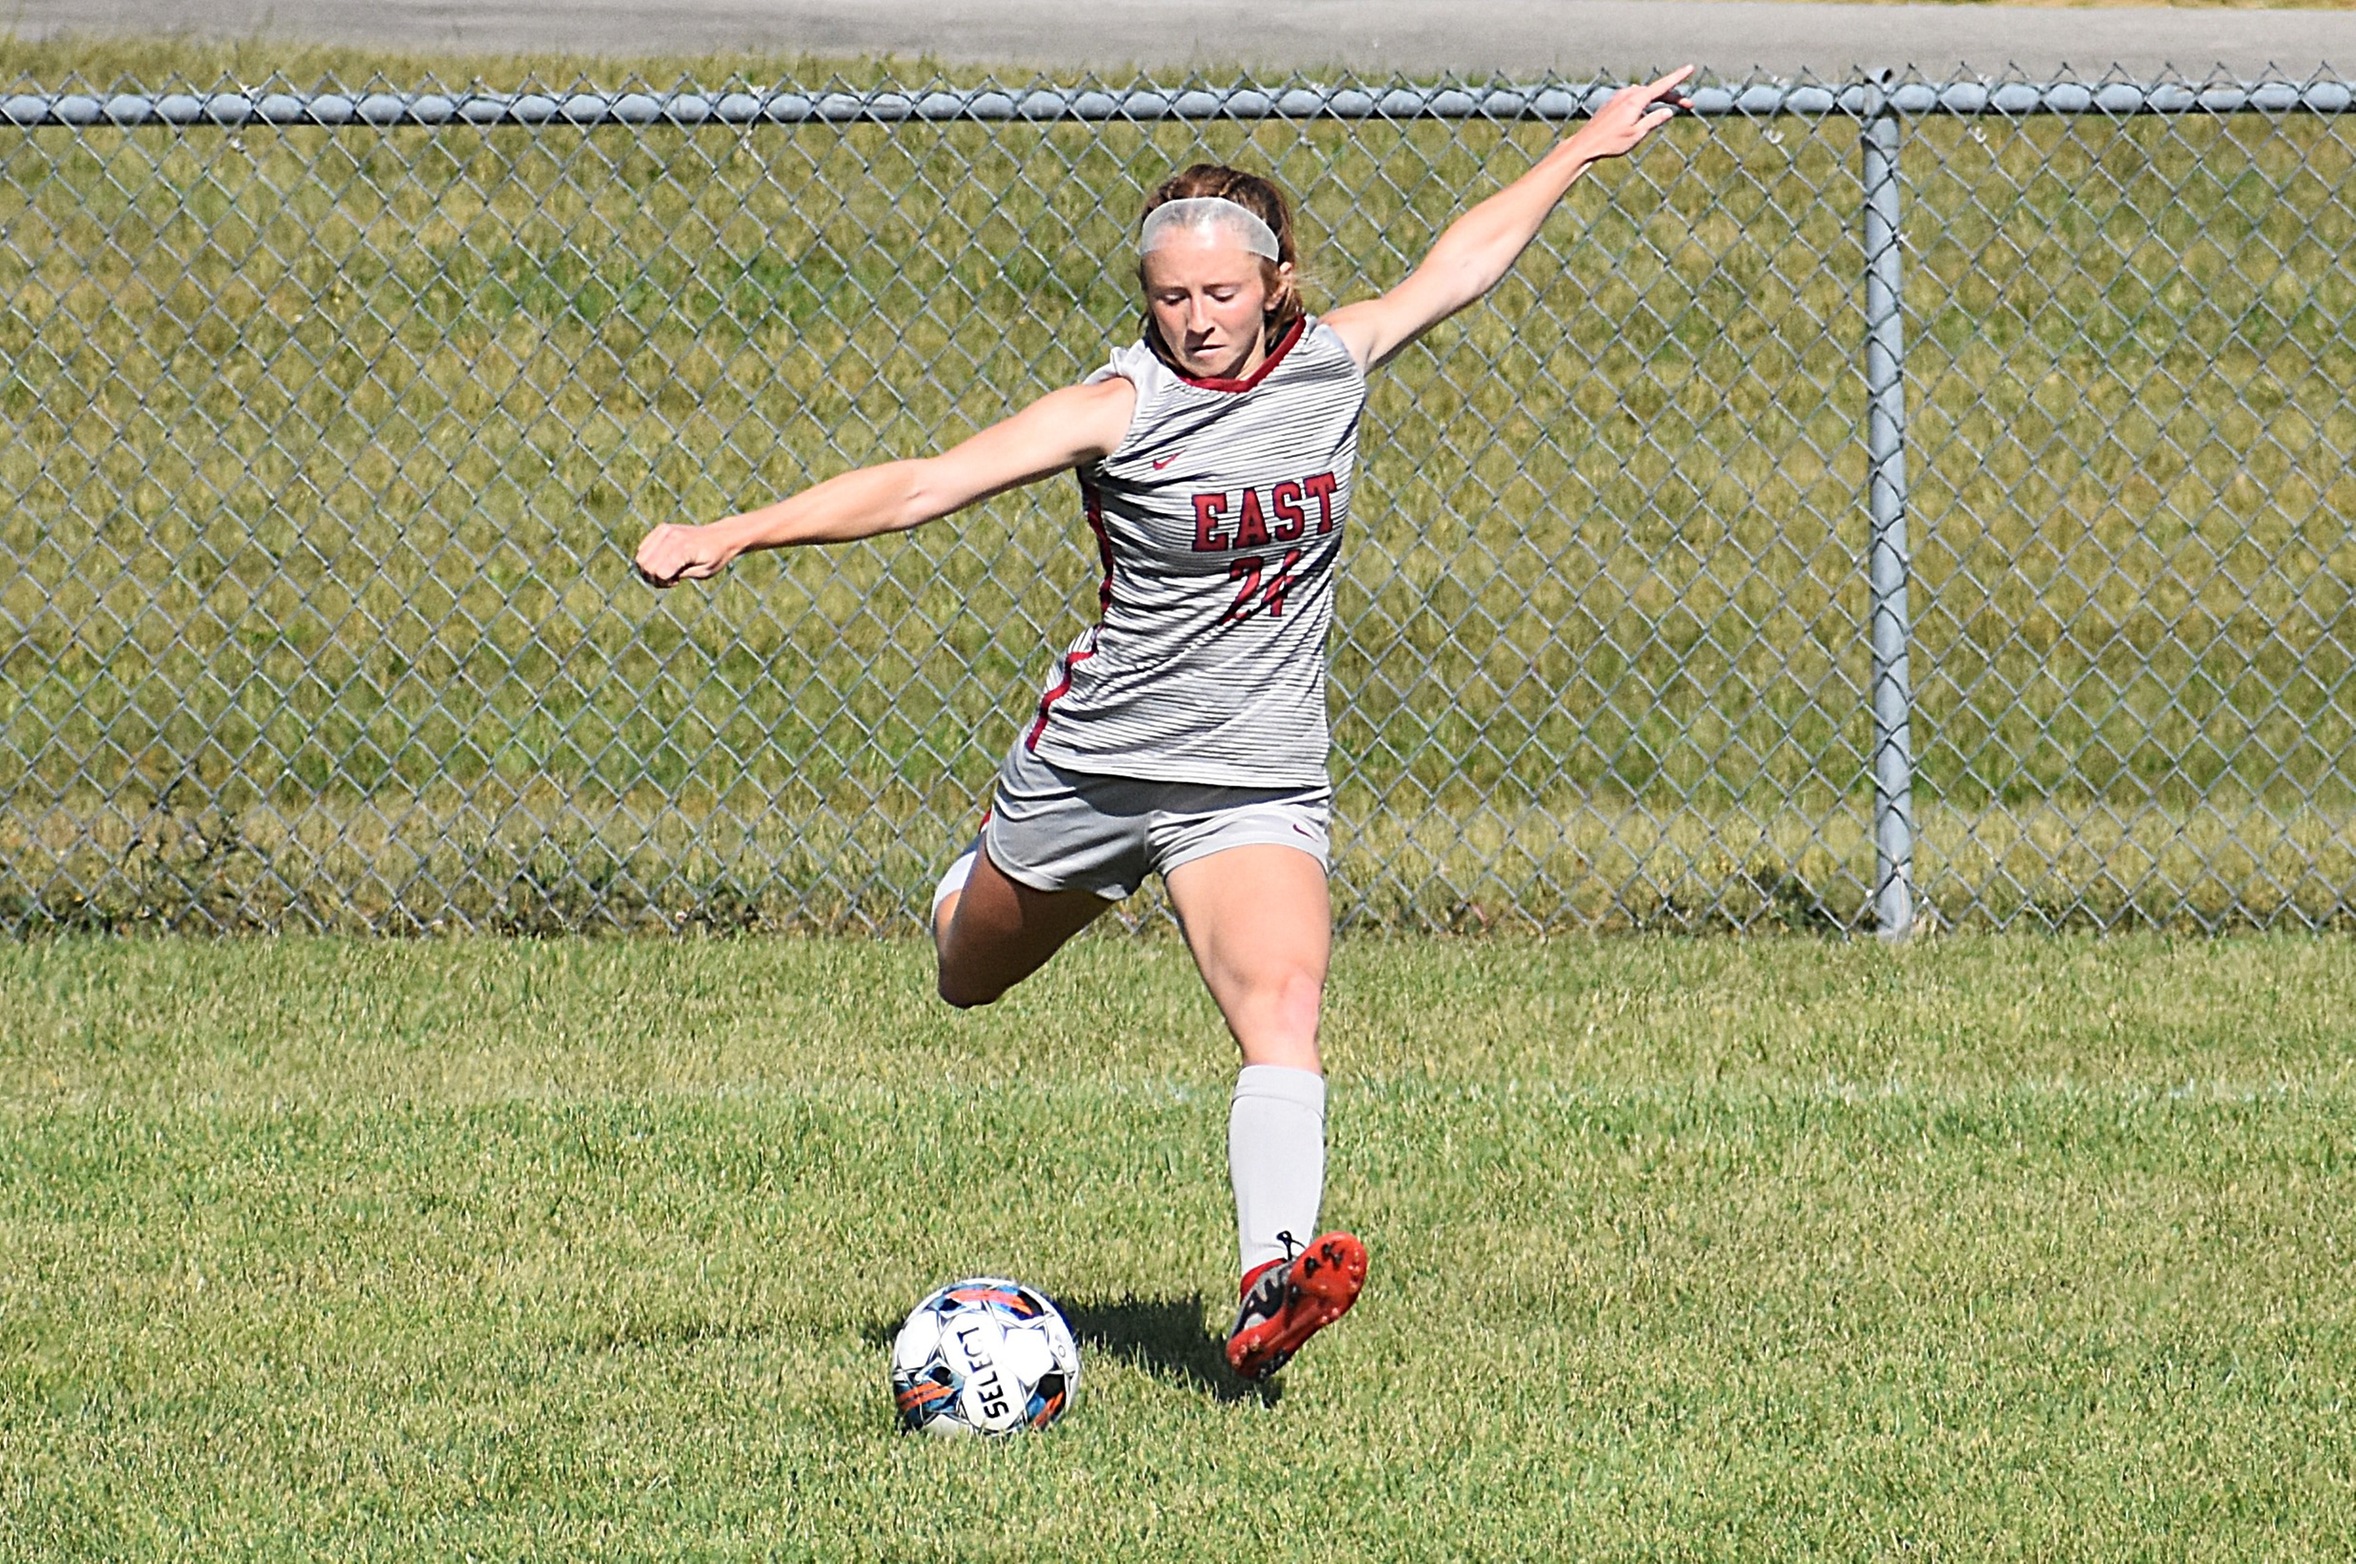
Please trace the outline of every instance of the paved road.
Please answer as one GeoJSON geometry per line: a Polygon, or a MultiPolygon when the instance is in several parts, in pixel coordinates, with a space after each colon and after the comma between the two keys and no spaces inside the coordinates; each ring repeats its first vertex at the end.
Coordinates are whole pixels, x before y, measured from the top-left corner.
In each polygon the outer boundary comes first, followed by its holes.
{"type": "Polygon", "coordinates": [[[436,51],[557,52],[622,56],[750,49],[833,55],[886,54],[1008,66],[1142,67],[1159,72],[1233,64],[1263,72],[1341,67],[1367,73],[1444,71],[1604,75],[1695,59],[1716,74],[1841,75],[1858,66],[1912,65],[1934,74],[2016,68],[2044,77],[2067,70],[2256,75],[2271,67],[2303,76],[2327,64],[2356,75],[2356,11],[2134,8],[2062,10],[1931,4],[1878,6],[1766,0],[1017,0],[0,0],[0,23],[31,37],[71,31],[286,38],[436,51]]]}

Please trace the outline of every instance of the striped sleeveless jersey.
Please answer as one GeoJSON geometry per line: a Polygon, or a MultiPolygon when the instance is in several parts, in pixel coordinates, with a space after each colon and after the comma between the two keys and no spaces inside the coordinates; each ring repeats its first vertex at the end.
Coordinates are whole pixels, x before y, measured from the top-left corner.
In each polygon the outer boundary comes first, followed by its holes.
{"type": "Polygon", "coordinates": [[[1115,451],[1078,469],[1083,503],[1102,561],[1101,618],[1060,655],[1022,742],[1053,764],[1089,774],[1242,787],[1315,786],[1327,781],[1326,638],[1332,614],[1335,567],[1352,488],[1358,420],[1366,397],[1366,376],[1333,330],[1306,320],[1294,326],[1251,377],[1198,381],[1175,372],[1142,343],[1118,350],[1091,381],[1124,376],[1136,386],[1137,402],[1128,433],[1115,451]]]}

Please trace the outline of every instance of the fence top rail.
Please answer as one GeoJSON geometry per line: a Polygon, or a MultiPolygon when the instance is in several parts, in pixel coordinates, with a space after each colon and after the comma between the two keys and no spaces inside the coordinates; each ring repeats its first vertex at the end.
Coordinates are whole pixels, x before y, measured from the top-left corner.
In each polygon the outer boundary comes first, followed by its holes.
{"type": "MultiPolygon", "coordinates": [[[[421,88],[17,91],[0,94],[0,121],[20,127],[250,126],[556,126],[947,122],[1362,120],[1566,121],[1594,114],[1618,84],[1553,81],[1502,85],[1298,82],[1266,84],[1002,85],[859,88],[738,85],[607,90],[563,86],[510,92],[431,86],[421,88]]],[[[1860,79],[1842,82],[1756,81],[1698,86],[1692,112],[1705,117],[1857,117],[1888,112],[1912,116],[2343,114],[2356,108],[2356,81],[2337,79],[2231,81],[2090,79],[2077,81],[1860,79]]]]}

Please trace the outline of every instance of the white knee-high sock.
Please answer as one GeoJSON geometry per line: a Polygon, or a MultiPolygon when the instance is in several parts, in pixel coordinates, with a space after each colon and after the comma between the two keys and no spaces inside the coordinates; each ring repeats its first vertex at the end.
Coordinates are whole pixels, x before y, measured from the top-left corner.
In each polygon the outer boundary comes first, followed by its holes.
{"type": "Polygon", "coordinates": [[[1323,1180],[1325,1083],[1318,1073],[1284,1066],[1246,1065],[1240,1071],[1232,1098],[1229,1132],[1231,1177],[1237,1208],[1240,1258],[1243,1274],[1289,1253],[1281,1235],[1290,1237],[1294,1252],[1306,1247],[1315,1235],[1323,1180]]]}

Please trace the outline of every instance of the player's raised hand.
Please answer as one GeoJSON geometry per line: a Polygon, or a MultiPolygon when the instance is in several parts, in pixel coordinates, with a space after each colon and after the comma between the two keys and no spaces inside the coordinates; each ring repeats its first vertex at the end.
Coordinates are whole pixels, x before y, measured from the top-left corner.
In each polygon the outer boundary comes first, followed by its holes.
{"type": "Polygon", "coordinates": [[[1696,69],[1689,65],[1647,84],[1632,85],[1619,90],[1573,138],[1587,155],[1597,160],[1620,156],[1632,150],[1654,130],[1668,122],[1679,108],[1690,108],[1691,100],[1682,89],[1696,69]]]}
{"type": "Polygon", "coordinates": [[[664,523],[653,528],[640,543],[635,555],[635,565],[642,578],[653,587],[665,588],[687,580],[707,579],[719,573],[730,561],[734,553],[718,541],[710,528],[664,523]]]}

